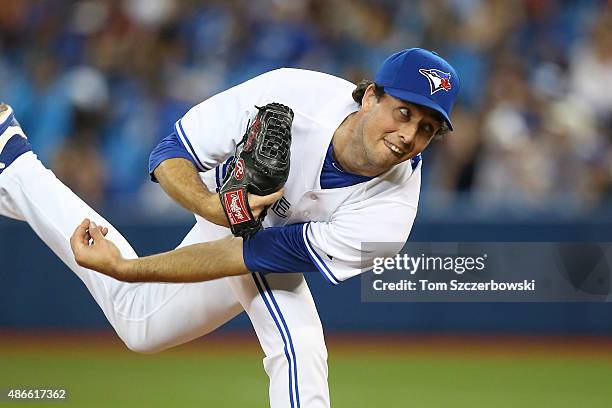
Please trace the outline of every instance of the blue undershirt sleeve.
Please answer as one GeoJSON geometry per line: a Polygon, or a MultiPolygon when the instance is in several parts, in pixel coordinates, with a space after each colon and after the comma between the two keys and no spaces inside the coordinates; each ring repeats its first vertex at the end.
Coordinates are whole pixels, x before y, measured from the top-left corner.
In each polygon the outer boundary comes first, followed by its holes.
{"type": "Polygon", "coordinates": [[[190,161],[196,165],[193,158],[178,139],[176,133],[173,133],[168,136],[160,141],[160,142],[154,149],[150,155],[149,159],[148,168],[151,179],[154,182],[158,182],[157,181],[153,174],[154,171],[161,162],[171,158],[184,158],[190,161]]]}
{"type": "Polygon", "coordinates": [[[318,272],[317,268],[309,257],[303,235],[303,223],[299,223],[280,227],[270,227],[256,233],[250,238],[243,241],[243,256],[245,264],[250,272],[254,272],[269,273],[318,272]]]}

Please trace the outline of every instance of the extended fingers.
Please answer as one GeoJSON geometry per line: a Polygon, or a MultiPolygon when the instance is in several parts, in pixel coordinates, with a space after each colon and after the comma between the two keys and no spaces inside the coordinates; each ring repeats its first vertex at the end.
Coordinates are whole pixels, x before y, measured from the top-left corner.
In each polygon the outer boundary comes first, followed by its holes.
{"type": "Polygon", "coordinates": [[[71,237],[70,242],[73,251],[77,249],[83,245],[87,245],[88,241],[88,237],[89,235],[87,231],[90,223],[89,219],[84,219],[76,228],[71,237]]]}
{"type": "Polygon", "coordinates": [[[95,241],[103,238],[102,227],[97,226],[92,220],[89,225],[88,231],[90,236],[95,241]]]}
{"type": "Polygon", "coordinates": [[[96,222],[91,221],[88,225],[88,232],[89,236],[88,239],[91,238],[95,241],[103,238],[108,234],[109,230],[107,227],[100,226],[95,223],[96,222]]]}

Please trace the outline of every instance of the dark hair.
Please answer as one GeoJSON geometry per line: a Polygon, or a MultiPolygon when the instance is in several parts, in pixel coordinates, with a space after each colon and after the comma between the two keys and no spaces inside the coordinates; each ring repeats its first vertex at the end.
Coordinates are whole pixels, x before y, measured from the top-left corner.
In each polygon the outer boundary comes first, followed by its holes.
{"type": "Polygon", "coordinates": [[[367,88],[372,84],[374,84],[374,91],[377,98],[379,100],[384,96],[385,92],[383,87],[376,84],[371,80],[363,79],[357,84],[355,89],[352,92],[352,97],[354,101],[361,105],[363,97],[367,88]]]}
{"type": "MultiPolygon", "coordinates": [[[[384,87],[377,84],[371,80],[363,79],[357,84],[355,89],[352,92],[352,99],[356,102],[361,106],[362,100],[366,90],[370,85],[374,84],[374,93],[379,101],[385,94],[384,87]]],[[[450,130],[446,121],[439,113],[438,115],[439,119],[441,123],[441,127],[437,132],[435,136],[436,138],[440,138],[447,134],[450,130]]]]}

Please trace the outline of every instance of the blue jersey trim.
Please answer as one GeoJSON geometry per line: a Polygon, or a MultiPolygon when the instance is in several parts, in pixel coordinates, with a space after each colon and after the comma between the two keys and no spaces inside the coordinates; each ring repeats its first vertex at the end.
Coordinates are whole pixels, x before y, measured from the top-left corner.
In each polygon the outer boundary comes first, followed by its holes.
{"type": "Polygon", "coordinates": [[[175,127],[180,140],[188,151],[190,152],[196,163],[196,167],[201,171],[209,170],[209,168],[203,164],[201,160],[198,157],[192,145],[186,135],[184,131],[180,120],[176,122],[175,127]]]}
{"type": "Polygon", "coordinates": [[[183,158],[192,162],[197,168],[197,165],[192,157],[179,140],[176,133],[172,133],[158,143],[151,153],[149,157],[148,170],[152,181],[157,182],[157,180],[153,174],[156,168],[164,161],[171,158],[183,158]]]}
{"type": "Polygon", "coordinates": [[[412,170],[415,170],[419,163],[420,162],[422,161],[422,157],[421,154],[418,154],[418,155],[412,158],[411,160],[411,164],[412,170]]]}
{"type": "Polygon", "coordinates": [[[304,241],[306,245],[308,252],[307,252],[314,264],[327,280],[334,285],[337,285],[341,282],[334,275],[329,267],[325,263],[318,254],[312,247],[310,243],[308,238],[308,234],[310,223],[304,224],[302,229],[303,233],[304,241]]]}
{"type": "Polygon", "coordinates": [[[289,396],[291,407],[300,407],[299,390],[297,372],[297,360],[293,343],[287,324],[277,303],[274,297],[271,289],[263,274],[253,272],[252,276],[259,292],[280,334],[284,345],[284,352],[288,362],[289,388],[289,396]]]}
{"type": "Polygon", "coordinates": [[[366,182],[372,179],[374,177],[363,176],[347,172],[333,159],[333,146],[330,142],[322,168],[320,179],[320,184],[322,189],[327,189],[340,188],[366,182]]]}
{"type": "Polygon", "coordinates": [[[0,126],[0,135],[4,133],[9,127],[14,126],[19,126],[15,118],[14,112],[11,112],[11,113],[0,126]]]}

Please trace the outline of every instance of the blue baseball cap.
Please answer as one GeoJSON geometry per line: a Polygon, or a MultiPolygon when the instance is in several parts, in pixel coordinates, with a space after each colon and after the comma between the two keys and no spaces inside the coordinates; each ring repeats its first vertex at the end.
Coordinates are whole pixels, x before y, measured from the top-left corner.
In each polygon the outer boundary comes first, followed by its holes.
{"type": "Polygon", "coordinates": [[[419,48],[411,48],[396,53],[387,58],[380,67],[375,78],[375,83],[384,87],[385,92],[396,98],[428,107],[440,113],[443,117],[452,131],[450,116],[451,111],[460,87],[460,79],[454,68],[446,61],[434,52],[419,48]]]}

